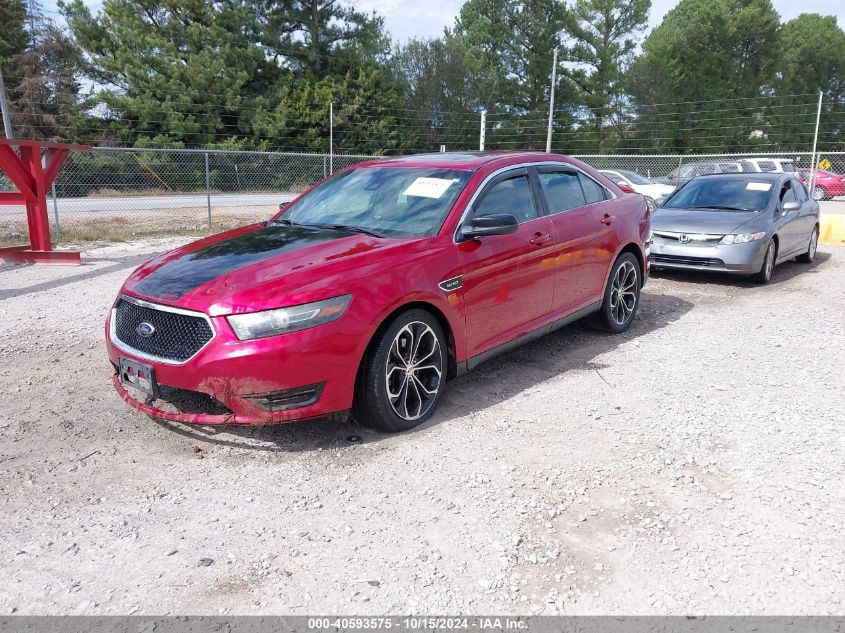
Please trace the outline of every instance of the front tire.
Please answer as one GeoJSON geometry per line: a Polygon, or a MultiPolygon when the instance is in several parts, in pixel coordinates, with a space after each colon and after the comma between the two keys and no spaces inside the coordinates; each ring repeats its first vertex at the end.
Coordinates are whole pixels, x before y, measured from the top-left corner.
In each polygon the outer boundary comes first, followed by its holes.
{"type": "Polygon", "coordinates": [[[612,268],[607,282],[602,305],[593,320],[594,325],[600,330],[616,334],[626,331],[630,326],[638,308],[641,286],[639,262],[632,253],[624,253],[617,259],[612,268]]]}
{"type": "Polygon", "coordinates": [[[795,259],[802,263],[811,263],[814,261],[816,254],[819,234],[819,230],[818,226],[815,226],[811,235],[807,251],[795,259]]]}
{"type": "Polygon", "coordinates": [[[768,284],[771,280],[775,264],[776,252],[776,247],[774,242],[772,239],[768,244],[760,271],[753,276],[754,281],[760,284],[768,284]]]}
{"type": "Polygon", "coordinates": [[[352,413],[359,423],[384,432],[398,432],[412,429],[431,417],[439,404],[445,387],[447,368],[447,350],[443,330],[435,317],[425,310],[413,309],[400,315],[375,339],[365,355],[358,379],[358,387],[352,413]]]}

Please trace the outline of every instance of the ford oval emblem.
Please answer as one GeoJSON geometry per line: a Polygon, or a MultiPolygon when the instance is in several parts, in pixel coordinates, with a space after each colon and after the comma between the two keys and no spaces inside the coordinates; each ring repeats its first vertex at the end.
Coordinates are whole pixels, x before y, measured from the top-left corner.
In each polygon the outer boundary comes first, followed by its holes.
{"type": "Polygon", "coordinates": [[[151,323],[144,321],[139,324],[136,328],[136,331],[138,335],[144,338],[150,338],[156,332],[155,327],[151,323]]]}

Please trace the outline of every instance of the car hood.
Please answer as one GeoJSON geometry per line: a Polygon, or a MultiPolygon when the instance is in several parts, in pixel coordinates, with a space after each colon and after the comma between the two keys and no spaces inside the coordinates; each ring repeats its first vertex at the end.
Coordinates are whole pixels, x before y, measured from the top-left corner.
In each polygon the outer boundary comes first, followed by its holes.
{"type": "Polygon", "coordinates": [[[667,196],[675,190],[674,186],[666,184],[654,183],[655,184],[643,185],[636,185],[635,188],[639,193],[655,198],[667,196]]]}
{"type": "Polygon", "coordinates": [[[700,209],[672,208],[660,207],[653,212],[651,219],[651,227],[653,231],[666,231],[688,233],[719,234],[725,234],[733,232],[736,228],[761,216],[762,212],[750,212],[700,209]]]}
{"type": "Polygon", "coordinates": [[[334,229],[255,224],[191,243],[164,254],[139,267],[124,284],[124,291],[158,302],[219,315],[276,307],[293,293],[309,301],[308,289],[332,287],[328,278],[342,268],[348,275],[355,262],[370,254],[404,245],[414,240],[376,237],[334,229]]]}

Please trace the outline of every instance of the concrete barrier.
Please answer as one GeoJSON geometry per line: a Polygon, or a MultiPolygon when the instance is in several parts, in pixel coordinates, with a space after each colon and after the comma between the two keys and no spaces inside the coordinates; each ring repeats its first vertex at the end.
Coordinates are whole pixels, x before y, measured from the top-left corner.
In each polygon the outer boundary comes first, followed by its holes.
{"type": "Polygon", "coordinates": [[[833,213],[834,214],[822,213],[820,217],[820,227],[819,242],[828,245],[836,245],[840,246],[845,245],[845,214],[833,213]]]}

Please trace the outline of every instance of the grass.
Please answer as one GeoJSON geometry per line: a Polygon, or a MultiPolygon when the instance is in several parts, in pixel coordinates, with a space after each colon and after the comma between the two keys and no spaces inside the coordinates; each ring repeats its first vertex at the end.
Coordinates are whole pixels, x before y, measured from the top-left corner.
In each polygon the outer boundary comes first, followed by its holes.
{"type": "MultiPolygon", "coordinates": [[[[257,220],[266,219],[266,215],[259,218],[248,217],[242,214],[228,215],[219,214],[210,228],[207,223],[181,214],[173,214],[167,218],[157,218],[155,223],[128,220],[120,217],[89,219],[82,223],[62,227],[61,235],[51,229],[51,235],[54,245],[60,246],[65,243],[123,242],[152,237],[196,236],[201,237],[248,224],[257,220]]],[[[21,220],[14,220],[0,223],[0,247],[28,244],[28,234],[25,222],[21,220]]]]}

